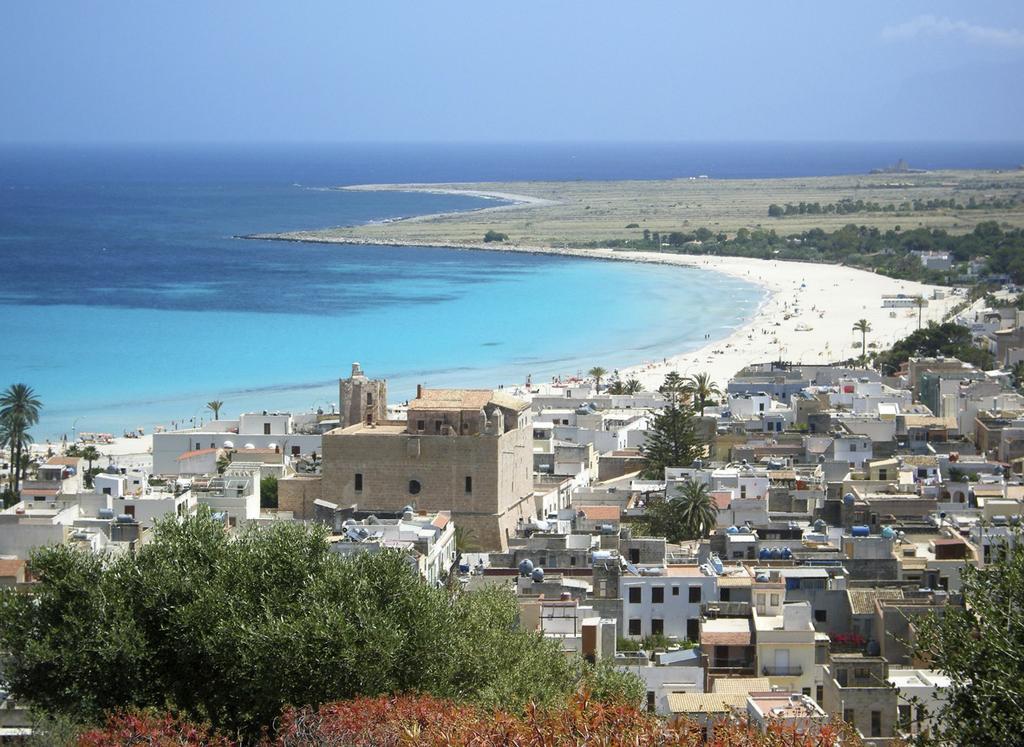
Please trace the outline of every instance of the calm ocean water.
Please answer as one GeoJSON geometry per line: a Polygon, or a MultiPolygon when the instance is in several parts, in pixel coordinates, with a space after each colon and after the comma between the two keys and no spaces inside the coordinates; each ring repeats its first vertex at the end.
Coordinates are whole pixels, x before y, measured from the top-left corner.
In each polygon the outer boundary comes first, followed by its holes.
{"type": "Polygon", "coordinates": [[[46,405],[36,439],[54,438],[73,429],[111,431],[203,417],[205,401],[223,399],[228,415],[248,409],[326,407],[337,400],[336,380],[357,359],[372,376],[388,376],[395,400],[407,397],[416,384],[482,386],[572,372],[600,363],[609,369],[702,344],[705,333],[720,337],[751,314],[763,296],[758,287],[707,272],[551,257],[412,248],[346,247],[234,240],[235,234],[339,225],[487,205],[483,200],[446,195],[337,192],[322,187],[365,182],[604,178],[658,178],[706,173],[716,177],[781,176],[864,171],[902,158],[919,167],[1011,167],[1024,159],[1021,145],[869,145],[563,146],[375,146],[323,147],[0,148],[0,385],[22,380],[36,387],[46,405]]]}

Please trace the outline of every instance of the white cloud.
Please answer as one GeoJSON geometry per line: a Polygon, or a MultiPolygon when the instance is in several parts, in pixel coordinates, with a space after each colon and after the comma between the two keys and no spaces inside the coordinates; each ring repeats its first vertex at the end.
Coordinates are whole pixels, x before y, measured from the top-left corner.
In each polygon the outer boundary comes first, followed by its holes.
{"type": "Polygon", "coordinates": [[[927,37],[943,37],[954,36],[976,44],[1005,47],[1024,47],[1024,33],[1015,28],[1002,28],[977,25],[962,21],[928,14],[918,16],[902,24],[886,26],[881,31],[882,38],[888,41],[910,40],[927,37]]]}

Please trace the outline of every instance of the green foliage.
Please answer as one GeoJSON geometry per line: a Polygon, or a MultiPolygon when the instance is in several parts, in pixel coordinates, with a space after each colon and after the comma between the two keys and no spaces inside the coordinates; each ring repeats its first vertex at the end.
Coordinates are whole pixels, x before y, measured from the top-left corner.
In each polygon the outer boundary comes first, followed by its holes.
{"type": "MultiPolygon", "coordinates": [[[[1014,283],[1024,284],[1024,229],[1017,228],[1004,230],[995,221],[981,222],[968,234],[950,234],[941,229],[920,228],[904,231],[898,226],[886,231],[873,227],[850,224],[829,233],[819,228],[789,235],[780,235],[773,229],[755,228],[730,239],[723,233],[716,233],[704,228],[686,232],[676,231],[662,234],[645,230],[642,239],[602,241],[593,245],[632,249],[665,251],[842,264],[872,270],[889,277],[933,283],[948,283],[962,276],[962,268],[941,272],[925,268],[916,252],[929,251],[949,252],[955,264],[985,258],[989,273],[1006,273],[1014,283]]],[[[772,217],[783,217],[786,207],[773,205],[768,207],[772,217]]]]}
{"type": "Polygon", "coordinates": [[[648,431],[646,440],[640,451],[645,463],[643,474],[647,479],[663,479],[665,467],[687,466],[704,453],[704,445],[698,441],[694,428],[693,412],[690,408],[671,402],[663,411],[656,416],[648,431]]]}
{"type": "Polygon", "coordinates": [[[668,542],[674,543],[706,537],[716,526],[718,509],[705,484],[689,480],[679,487],[679,496],[650,502],[647,508],[647,517],[652,535],[665,537],[668,542]]]}
{"type": "Polygon", "coordinates": [[[313,705],[360,695],[415,691],[513,709],[562,697],[573,690],[578,679],[571,661],[559,652],[556,644],[518,628],[515,597],[505,588],[460,593],[431,587],[420,579],[403,553],[360,554],[347,559],[329,551],[324,528],[285,523],[246,530],[233,538],[205,512],[198,516],[158,522],[152,539],[133,556],[99,556],[62,545],[37,550],[30,565],[41,580],[29,594],[0,590],[0,648],[9,653],[4,675],[12,693],[46,710],[82,720],[94,720],[114,708],[171,708],[190,718],[250,735],[271,724],[285,704],[313,705]]]}
{"type": "Polygon", "coordinates": [[[260,504],[261,508],[270,508],[274,509],[278,508],[278,480],[276,476],[270,475],[261,479],[260,484],[260,504]]]}
{"type": "Polygon", "coordinates": [[[897,341],[890,350],[878,354],[875,358],[876,366],[885,374],[892,375],[911,357],[934,357],[938,356],[955,357],[962,361],[973,364],[986,371],[994,367],[995,362],[991,353],[974,345],[969,328],[950,322],[941,324],[930,324],[897,341]]]}
{"type": "Polygon", "coordinates": [[[16,495],[20,484],[25,475],[22,456],[28,452],[32,439],[28,432],[30,428],[38,422],[42,404],[31,386],[21,383],[11,385],[0,394],[0,447],[8,450],[9,462],[12,466],[11,479],[11,488],[16,495]]]}
{"type": "Polygon", "coordinates": [[[663,383],[658,390],[667,400],[674,402],[679,402],[686,398],[689,393],[686,380],[680,374],[675,371],[670,371],[666,376],[663,383]]]}
{"type": "Polygon", "coordinates": [[[509,238],[508,234],[498,232],[494,230],[488,230],[484,236],[484,240],[486,243],[507,241],[509,238]]]}
{"type": "Polygon", "coordinates": [[[696,407],[702,416],[707,405],[715,403],[722,396],[722,392],[706,371],[687,378],[684,391],[692,397],[695,409],[696,407]]]}
{"type": "Polygon", "coordinates": [[[646,699],[646,685],[636,674],[615,667],[609,659],[603,659],[594,664],[584,663],[579,688],[597,700],[608,703],[615,703],[641,709],[646,699]]]}
{"type": "Polygon", "coordinates": [[[915,622],[919,654],[932,660],[932,666],[952,679],[943,704],[937,716],[938,725],[931,736],[937,744],[1019,744],[1024,728],[1024,609],[1019,599],[1024,584],[1024,538],[1018,533],[1002,558],[982,569],[967,564],[961,571],[964,605],[944,607],[942,614],[934,613],[915,622]]]}

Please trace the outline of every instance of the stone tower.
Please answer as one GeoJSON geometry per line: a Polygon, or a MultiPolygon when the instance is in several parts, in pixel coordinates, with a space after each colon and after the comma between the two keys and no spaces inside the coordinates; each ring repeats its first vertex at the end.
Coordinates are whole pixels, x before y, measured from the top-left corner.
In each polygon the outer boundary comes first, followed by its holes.
{"type": "Polygon", "coordinates": [[[385,421],[387,417],[387,380],[370,380],[363,372],[359,363],[353,363],[350,378],[339,380],[339,401],[340,427],[344,428],[359,423],[373,423],[385,421]]]}

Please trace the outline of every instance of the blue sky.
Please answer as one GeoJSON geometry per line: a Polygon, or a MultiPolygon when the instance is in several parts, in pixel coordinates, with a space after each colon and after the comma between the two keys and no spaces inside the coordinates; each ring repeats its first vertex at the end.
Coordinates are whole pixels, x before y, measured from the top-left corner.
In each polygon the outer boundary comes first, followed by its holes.
{"type": "Polygon", "coordinates": [[[0,141],[333,141],[374,141],[1021,140],[1024,133],[1024,2],[687,2],[564,0],[389,2],[220,0],[126,1],[25,0],[4,3],[0,13],[0,141]]]}

